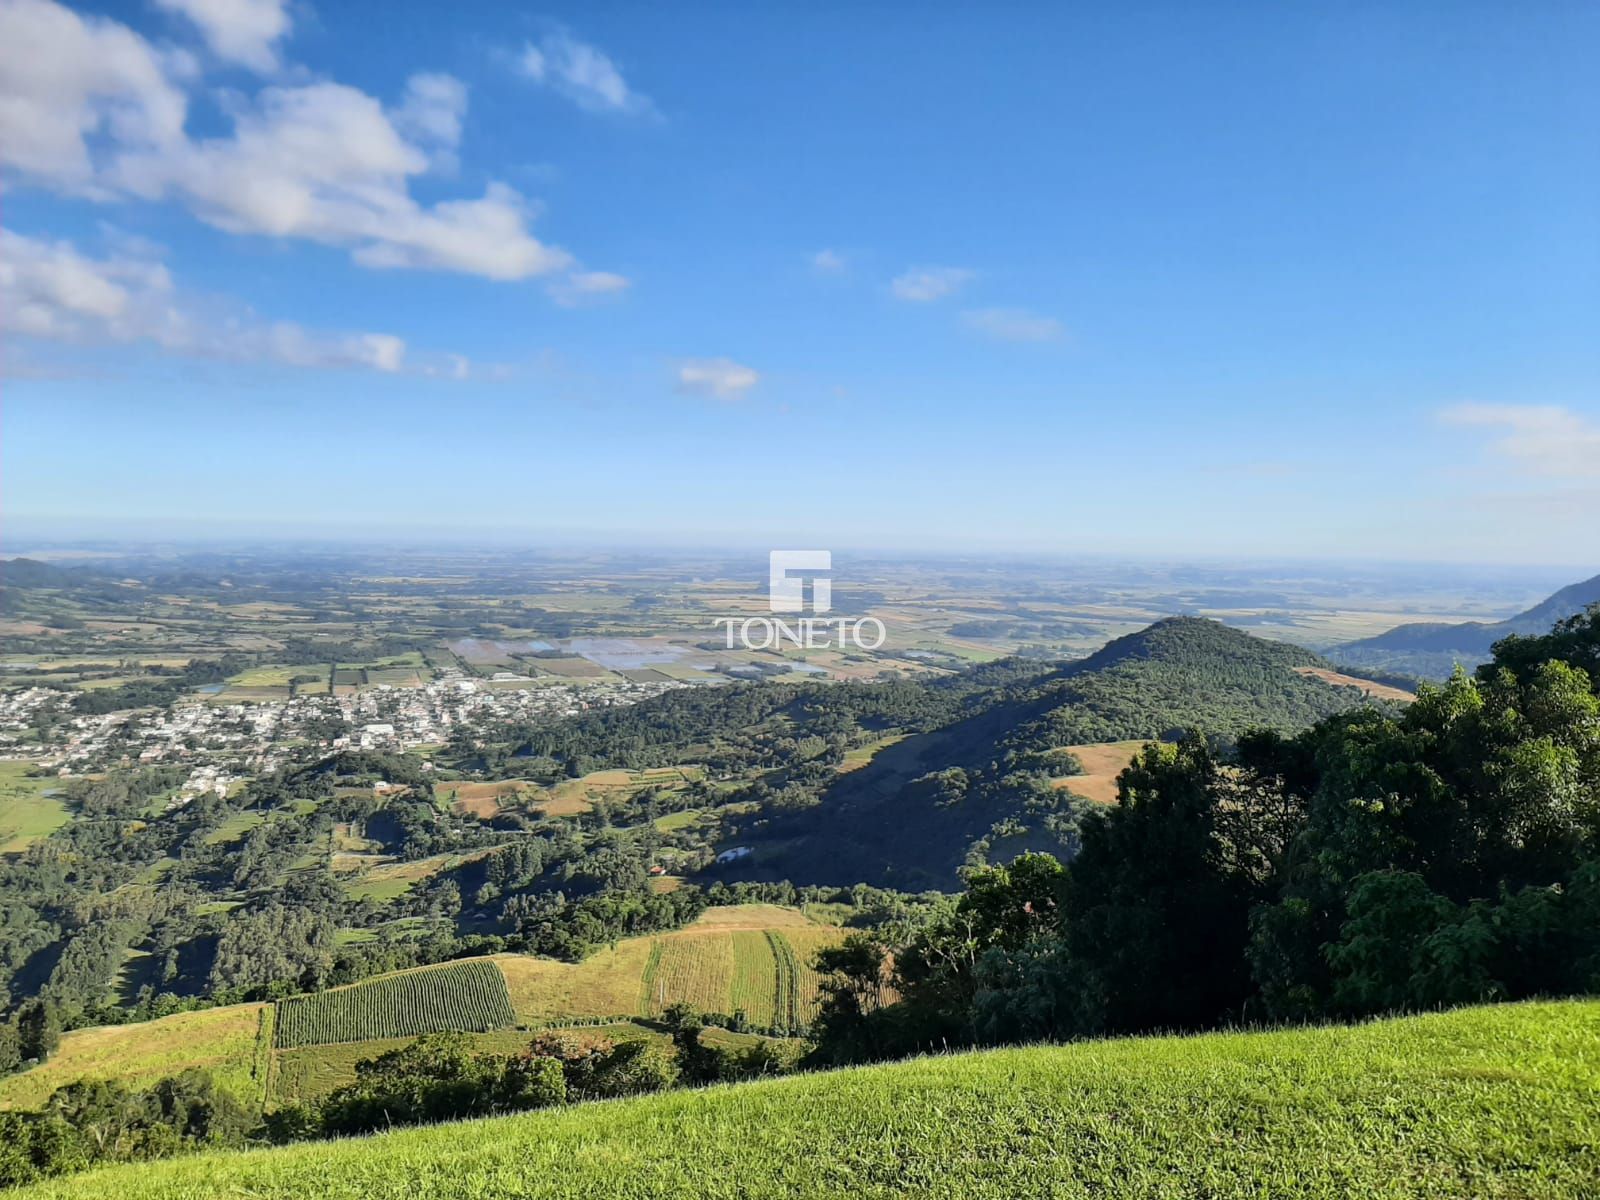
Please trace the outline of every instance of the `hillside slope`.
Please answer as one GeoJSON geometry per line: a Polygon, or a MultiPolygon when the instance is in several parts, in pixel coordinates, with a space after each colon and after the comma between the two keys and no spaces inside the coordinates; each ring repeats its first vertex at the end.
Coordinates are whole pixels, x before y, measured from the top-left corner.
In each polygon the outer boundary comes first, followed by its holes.
{"type": "Polygon", "coordinates": [[[1073,745],[1176,737],[1191,729],[1229,738],[1259,726],[1291,731],[1346,708],[1371,702],[1358,688],[1336,685],[1302,671],[1329,668],[1327,661],[1300,647],[1259,638],[1200,618],[1171,618],[1110,643],[1095,654],[996,692],[971,715],[898,741],[826,787],[814,808],[749,823],[747,834],[756,851],[744,874],[839,885],[862,881],[914,890],[955,886],[957,870],[977,852],[1005,857],[1029,848],[1069,854],[1074,846],[1065,792],[1052,793],[1042,754],[1073,745]]]}
{"type": "Polygon", "coordinates": [[[41,1108],[55,1089],[81,1079],[115,1079],[140,1088],[189,1068],[204,1069],[249,1109],[326,1091],[353,1078],[355,1062],[399,1045],[398,1035],[445,1029],[502,1031],[478,1040],[505,1053],[523,1047],[531,1035],[524,1031],[562,1022],[657,1017],[670,1005],[684,1001],[707,1013],[730,1014],[740,1009],[755,1027],[788,1030],[806,1025],[815,1017],[819,979],[810,964],[817,950],[843,938],[844,930],[811,921],[797,909],[754,904],[713,907],[684,929],[622,940],[576,964],[527,955],[505,954],[461,960],[377,976],[352,985],[273,1005],[254,1003],[176,1014],[150,1021],[72,1031],[63,1036],[60,1049],[43,1064],[0,1079],[0,1108],[41,1108]],[[362,1002],[396,980],[455,975],[473,964],[490,964],[502,976],[512,1011],[505,1021],[486,1023],[478,1019],[466,993],[453,994],[458,1010],[405,1028],[387,1027],[396,1014],[382,1005],[362,1002]],[[371,1022],[371,1029],[324,1038],[285,1036],[284,1010],[341,1001],[371,1022]],[[307,1076],[314,1076],[319,1086],[307,1090],[307,1076]]]}
{"type": "Polygon", "coordinates": [[[1546,635],[1557,622],[1584,611],[1588,606],[1600,602],[1600,574],[1564,588],[1528,610],[1500,622],[1418,623],[1400,625],[1382,634],[1336,647],[1329,655],[1338,662],[1357,667],[1377,668],[1436,678],[1447,677],[1458,662],[1470,669],[1488,659],[1495,642],[1512,635],[1546,635]]]}
{"type": "Polygon", "coordinates": [[[1599,1190],[1600,1001],[1497,1006],[1378,1022],[1362,1027],[1130,1040],[969,1054],[373,1136],[369,1139],[124,1166],[23,1190],[19,1198],[190,1200],[246,1195],[259,1200],[455,1200],[459,1198],[730,1197],[1117,1197],[1473,1197],[1567,1200],[1599,1190]]]}

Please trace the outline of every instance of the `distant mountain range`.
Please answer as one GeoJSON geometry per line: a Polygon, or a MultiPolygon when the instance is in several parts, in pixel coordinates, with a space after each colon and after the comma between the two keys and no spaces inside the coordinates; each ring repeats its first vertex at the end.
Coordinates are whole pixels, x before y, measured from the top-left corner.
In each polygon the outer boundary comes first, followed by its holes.
{"type": "Polygon", "coordinates": [[[1358,668],[1399,672],[1425,678],[1445,678],[1458,663],[1470,669],[1489,659],[1494,643],[1510,635],[1541,635],[1549,632],[1556,622],[1584,611],[1588,606],[1600,602],[1600,575],[1563,588],[1528,610],[1500,622],[1416,623],[1401,625],[1382,634],[1339,646],[1329,652],[1329,657],[1340,664],[1358,668]]]}

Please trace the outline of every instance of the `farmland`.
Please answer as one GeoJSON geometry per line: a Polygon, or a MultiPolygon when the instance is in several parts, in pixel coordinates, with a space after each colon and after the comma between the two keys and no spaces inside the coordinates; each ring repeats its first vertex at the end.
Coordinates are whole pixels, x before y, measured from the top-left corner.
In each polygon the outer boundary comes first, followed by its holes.
{"type": "Polygon", "coordinates": [[[597,1031],[617,1041],[652,1033],[627,1018],[649,1019],[674,1002],[687,1001],[707,1011],[727,1014],[742,1007],[751,1023],[790,1029],[814,1017],[818,980],[810,964],[815,950],[844,936],[840,929],[811,922],[798,911],[768,904],[709,909],[696,924],[671,934],[627,939],[576,964],[508,953],[385,975],[332,991],[265,1004],[239,1005],[65,1034],[61,1048],[45,1065],[0,1080],[0,1107],[37,1107],[57,1088],[80,1078],[114,1078],[142,1086],[190,1067],[204,1068],[252,1108],[324,1093],[353,1077],[354,1065],[422,1033],[451,1029],[472,1032],[475,1046],[505,1054],[526,1044],[529,1028],[573,1020],[619,1019],[597,1031]]]}
{"type": "Polygon", "coordinates": [[[1054,786],[1067,789],[1076,795],[1096,803],[1111,804],[1117,800],[1116,779],[1145,742],[1138,740],[1118,742],[1076,745],[1065,747],[1064,752],[1072,754],[1082,766],[1082,773],[1058,778],[1054,782],[1054,786]]]}
{"type": "Polygon", "coordinates": [[[404,972],[310,996],[289,999],[279,1003],[274,1044],[279,1050],[319,1044],[414,1036],[444,1030],[486,1031],[514,1025],[516,1020],[503,976],[489,961],[473,960],[404,972]]]}
{"type": "Polygon", "coordinates": [[[962,1054],[701,1091],[679,1091],[606,1105],[603,1120],[584,1107],[257,1152],[215,1154],[113,1168],[21,1192],[30,1200],[177,1200],[204,1195],[247,1195],[257,1200],[459,1200],[481,1196],[586,1200],[603,1194],[662,1196],[835,1196],[882,1200],[910,1194],[983,1200],[1117,1196],[1129,1200],[1202,1194],[1215,1200],[1329,1197],[1567,1200],[1599,1189],[1600,1002],[1494,1006],[1340,1027],[1182,1037],[1140,1038],[962,1054]]]}
{"type": "Polygon", "coordinates": [[[69,813],[51,794],[58,782],[48,777],[32,777],[33,763],[6,761],[0,763],[0,853],[18,852],[40,838],[46,837],[69,820],[69,813]]]}
{"type": "Polygon", "coordinates": [[[119,1079],[133,1086],[146,1086],[191,1067],[209,1071],[220,1085],[249,1106],[259,1105],[271,1032],[271,1006],[257,1003],[222,1007],[174,1015],[147,1022],[79,1030],[63,1034],[59,1050],[42,1066],[0,1079],[0,1107],[38,1108],[56,1088],[81,1079],[119,1079]]]}
{"type": "Polygon", "coordinates": [[[814,1017],[818,980],[810,964],[817,949],[842,939],[843,930],[813,923],[797,911],[770,905],[743,905],[708,909],[691,927],[671,933],[625,940],[576,964],[504,954],[494,957],[504,974],[519,1023],[533,1025],[569,1018],[592,1018],[626,1015],[654,1016],[675,1002],[685,1002],[708,1012],[730,1014],[739,1009],[757,1026],[791,1028],[814,1017]]]}

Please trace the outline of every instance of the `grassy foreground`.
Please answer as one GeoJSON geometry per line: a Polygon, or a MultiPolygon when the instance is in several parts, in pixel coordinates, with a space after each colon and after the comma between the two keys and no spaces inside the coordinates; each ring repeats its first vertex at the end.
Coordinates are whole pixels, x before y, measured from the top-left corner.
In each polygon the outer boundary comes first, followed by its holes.
{"type": "Polygon", "coordinates": [[[254,1200],[688,1196],[1011,1197],[1576,1197],[1600,1192],[1600,1002],[1562,1002],[1479,1008],[1347,1028],[1133,1040],[969,1054],[381,1135],[367,1139],[118,1167],[21,1191],[20,1196],[136,1200],[248,1196],[254,1200]]]}

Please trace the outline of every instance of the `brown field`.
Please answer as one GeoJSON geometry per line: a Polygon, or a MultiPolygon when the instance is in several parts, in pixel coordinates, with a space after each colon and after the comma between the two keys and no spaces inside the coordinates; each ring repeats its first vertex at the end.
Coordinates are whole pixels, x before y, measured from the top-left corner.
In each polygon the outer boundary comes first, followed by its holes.
{"type": "Polygon", "coordinates": [[[536,786],[524,780],[504,780],[500,781],[444,781],[436,783],[434,788],[436,801],[450,804],[455,812],[472,815],[483,820],[492,819],[502,808],[515,801],[525,792],[537,791],[536,786]]]}
{"type": "Polygon", "coordinates": [[[770,904],[745,904],[709,908],[690,926],[690,930],[754,930],[800,928],[815,928],[815,924],[799,910],[770,904]]]}
{"type": "Polygon", "coordinates": [[[614,678],[610,671],[584,658],[572,657],[570,658],[544,659],[534,660],[532,664],[541,672],[565,678],[579,679],[614,678]]]}
{"type": "Polygon", "coordinates": [[[1060,777],[1052,781],[1055,787],[1068,790],[1085,799],[1102,804],[1113,804],[1117,798],[1116,778],[1146,742],[1141,740],[1119,742],[1075,745],[1062,748],[1075,756],[1083,767],[1083,774],[1060,777]]]}
{"type": "Polygon", "coordinates": [[[1340,673],[1325,668],[1301,667],[1295,669],[1296,673],[1306,676],[1314,677],[1337,686],[1352,686],[1358,688],[1372,698],[1406,702],[1416,699],[1414,694],[1400,688],[1340,673]]]}
{"type": "Polygon", "coordinates": [[[597,771],[578,779],[565,780],[551,788],[530,796],[527,804],[546,816],[567,816],[589,811],[595,799],[609,795],[619,795],[646,788],[669,788],[699,777],[701,769],[693,767],[665,767],[635,772],[619,769],[597,771]]]}

